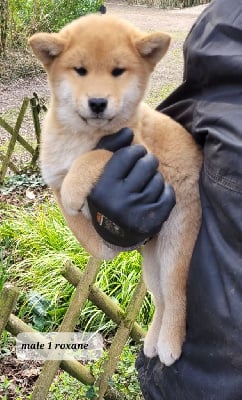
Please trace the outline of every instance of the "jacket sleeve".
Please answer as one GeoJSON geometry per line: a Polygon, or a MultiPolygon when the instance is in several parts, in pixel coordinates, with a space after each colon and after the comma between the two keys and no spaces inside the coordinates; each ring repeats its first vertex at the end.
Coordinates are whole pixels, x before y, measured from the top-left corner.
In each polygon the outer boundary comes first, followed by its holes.
{"type": "Polygon", "coordinates": [[[157,358],[147,360],[141,350],[136,364],[143,393],[146,400],[241,400],[242,396],[242,218],[242,64],[242,3],[235,0],[214,0],[201,16],[188,37],[185,46],[185,61],[184,82],[158,109],[166,113],[180,122],[187,128],[196,140],[204,146],[204,164],[201,172],[200,185],[201,200],[203,215],[201,227],[191,262],[187,290],[187,334],[180,360],[170,367],[163,367],[157,358]]]}

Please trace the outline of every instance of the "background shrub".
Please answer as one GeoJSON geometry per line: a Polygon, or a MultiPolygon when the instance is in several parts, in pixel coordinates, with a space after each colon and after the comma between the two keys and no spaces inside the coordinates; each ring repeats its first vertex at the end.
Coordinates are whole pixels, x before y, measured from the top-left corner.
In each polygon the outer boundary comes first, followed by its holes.
{"type": "Polygon", "coordinates": [[[25,46],[28,37],[32,34],[38,31],[57,31],[62,28],[65,24],[80,16],[84,15],[88,13],[97,12],[103,3],[103,0],[8,0],[1,0],[0,11],[1,30],[0,35],[0,53],[4,54],[7,47],[14,47],[25,46]]]}

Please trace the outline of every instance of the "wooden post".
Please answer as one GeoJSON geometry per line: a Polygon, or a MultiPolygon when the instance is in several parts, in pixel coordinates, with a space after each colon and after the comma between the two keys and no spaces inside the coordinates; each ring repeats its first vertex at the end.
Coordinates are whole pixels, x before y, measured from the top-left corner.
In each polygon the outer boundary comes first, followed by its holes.
{"type": "Polygon", "coordinates": [[[8,0],[1,0],[0,3],[0,56],[4,56],[5,54],[6,45],[7,37],[8,24],[9,14],[8,0]]]}
{"type": "Polygon", "coordinates": [[[41,130],[39,116],[38,106],[37,102],[37,98],[35,96],[30,99],[30,103],[31,107],[33,120],[35,132],[36,139],[37,141],[37,145],[30,164],[35,165],[39,156],[39,152],[40,138],[41,130]]]}
{"type": "Polygon", "coordinates": [[[19,294],[18,290],[14,288],[14,286],[8,283],[7,282],[4,286],[0,295],[0,337],[8,321],[10,315],[16,303],[19,294]]]}

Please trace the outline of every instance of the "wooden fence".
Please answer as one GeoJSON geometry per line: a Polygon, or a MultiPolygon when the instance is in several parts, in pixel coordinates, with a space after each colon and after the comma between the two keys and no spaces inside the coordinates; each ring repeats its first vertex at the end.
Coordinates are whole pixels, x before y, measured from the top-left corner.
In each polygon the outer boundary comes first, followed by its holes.
{"type": "MultiPolygon", "coordinates": [[[[58,332],[71,332],[74,330],[81,311],[86,300],[89,299],[111,319],[117,324],[117,330],[109,349],[107,358],[105,359],[103,369],[99,377],[96,380],[87,367],[83,366],[79,361],[55,360],[46,360],[38,379],[34,387],[31,400],[43,400],[47,397],[51,384],[54,379],[59,367],[81,382],[86,385],[92,385],[96,387],[98,391],[97,400],[117,400],[122,398],[109,384],[110,379],[115,371],[120,356],[123,348],[129,336],[139,344],[145,333],[135,321],[137,315],[141,307],[146,291],[142,278],[140,280],[127,307],[125,312],[94,284],[100,267],[100,262],[91,257],[83,273],[68,262],[61,273],[76,289],[70,303],[58,332]]],[[[16,336],[20,333],[28,332],[37,333],[34,329],[30,327],[12,313],[14,307],[18,296],[18,292],[12,285],[6,284],[5,285],[0,296],[0,336],[4,329],[16,336]]],[[[40,343],[44,343],[39,332],[40,343]]]]}
{"type": "Polygon", "coordinates": [[[2,183],[9,169],[16,173],[20,172],[18,165],[11,160],[13,154],[15,149],[16,144],[18,143],[23,147],[26,152],[30,154],[31,158],[31,167],[34,167],[36,165],[39,153],[40,133],[41,132],[39,115],[42,110],[46,112],[46,107],[40,101],[36,93],[34,93],[32,98],[24,98],[14,126],[10,126],[10,125],[5,119],[0,116],[0,127],[4,129],[10,136],[10,139],[7,146],[7,149],[4,153],[0,151],[0,160],[2,165],[0,171],[0,183],[2,183]],[[34,131],[36,142],[34,147],[30,144],[28,142],[24,137],[20,135],[20,130],[26,114],[27,110],[29,106],[31,107],[33,123],[34,131]]]}
{"type": "Polygon", "coordinates": [[[209,3],[212,0],[127,0],[128,4],[131,5],[145,5],[149,7],[168,8],[182,8],[195,6],[209,3]]]}

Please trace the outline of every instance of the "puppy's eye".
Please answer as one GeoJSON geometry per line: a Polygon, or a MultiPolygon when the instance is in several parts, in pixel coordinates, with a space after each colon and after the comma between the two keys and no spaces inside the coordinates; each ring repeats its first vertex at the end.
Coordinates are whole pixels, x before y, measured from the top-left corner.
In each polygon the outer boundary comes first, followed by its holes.
{"type": "Polygon", "coordinates": [[[74,68],[77,73],[81,76],[83,76],[87,75],[87,69],[83,67],[78,67],[80,68],[74,68]]]}
{"type": "Polygon", "coordinates": [[[119,67],[115,68],[112,70],[112,74],[115,78],[116,77],[120,76],[126,71],[125,68],[117,68],[119,67]]]}

